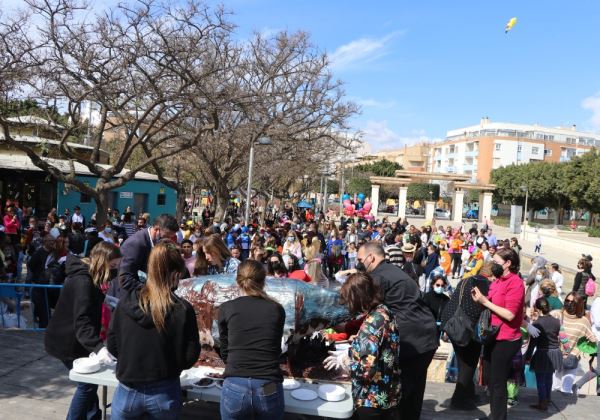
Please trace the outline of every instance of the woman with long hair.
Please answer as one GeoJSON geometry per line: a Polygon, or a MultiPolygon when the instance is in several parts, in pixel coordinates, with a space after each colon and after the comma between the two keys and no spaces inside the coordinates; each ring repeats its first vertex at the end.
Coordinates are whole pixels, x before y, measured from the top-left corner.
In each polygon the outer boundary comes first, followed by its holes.
{"type": "Polygon", "coordinates": [[[352,393],[356,419],[393,419],[397,413],[396,408],[400,401],[400,392],[401,382],[400,377],[399,354],[400,349],[399,336],[393,314],[387,306],[383,304],[379,289],[367,273],[356,273],[350,275],[340,290],[340,303],[346,305],[351,313],[366,316],[347,354],[343,353],[333,354],[323,362],[327,369],[337,368],[349,372],[352,384],[352,393]]]}
{"type": "Polygon", "coordinates": [[[209,275],[220,274],[236,274],[238,266],[241,262],[237,259],[232,257],[230,251],[227,247],[224,242],[218,234],[213,234],[207,238],[203,244],[203,251],[208,262],[208,269],[207,271],[209,275]]]}
{"type": "MultiPolygon", "coordinates": [[[[75,359],[86,357],[95,352],[101,362],[110,363],[112,359],[100,337],[101,328],[102,306],[105,296],[102,290],[111,279],[111,270],[117,267],[121,256],[119,249],[113,244],[102,242],[93,247],[89,258],[81,259],[71,254],[66,258],[66,279],[54,312],[45,333],[45,348],[48,354],[57,358],[70,370],[75,359]]],[[[96,385],[79,382],[70,406],[67,418],[72,419],[100,418],[100,412],[96,385]]]]}
{"type": "Polygon", "coordinates": [[[236,280],[241,296],[222,304],[219,311],[220,356],[226,364],[221,399],[220,413],[223,420],[236,419],[283,419],[284,411],[283,377],[279,365],[285,317],[285,309],[264,291],[266,273],[262,264],[253,260],[247,260],[239,265],[236,280]]]}
{"type": "Polygon", "coordinates": [[[295,231],[290,229],[286,236],[286,239],[282,251],[283,255],[290,254],[294,255],[298,260],[302,260],[302,246],[295,231]]]}
{"type": "Polygon", "coordinates": [[[592,330],[590,322],[585,315],[585,300],[576,292],[571,292],[565,297],[563,308],[559,338],[563,359],[563,364],[562,369],[556,371],[554,375],[552,389],[558,389],[564,393],[578,392],[573,387],[577,370],[580,364],[581,352],[577,347],[579,339],[584,338],[593,343],[598,340],[592,330]]]}
{"type": "Polygon", "coordinates": [[[200,347],[198,330],[195,312],[190,303],[175,295],[181,273],[185,268],[185,263],[175,244],[165,241],[154,246],[149,256],[147,281],[142,288],[129,291],[119,302],[112,318],[107,343],[108,350],[117,358],[116,376],[119,382],[113,397],[111,415],[112,420],[129,419],[141,419],[145,416],[155,419],[175,419],[179,418],[182,405],[181,390],[179,378],[182,371],[192,367],[199,357],[200,347]]]}
{"type": "Polygon", "coordinates": [[[323,255],[320,251],[321,246],[321,242],[317,236],[314,236],[309,246],[306,247],[304,251],[305,257],[305,270],[310,278],[312,283],[321,287],[327,288],[329,284],[328,280],[323,271],[322,264],[323,255]]]}
{"type": "Polygon", "coordinates": [[[204,244],[207,238],[203,237],[194,242],[194,246],[196,255],[196,259],[192,275],[195,276],[208,275],[208,268],[209,264],[204,251],[204,244]]]}

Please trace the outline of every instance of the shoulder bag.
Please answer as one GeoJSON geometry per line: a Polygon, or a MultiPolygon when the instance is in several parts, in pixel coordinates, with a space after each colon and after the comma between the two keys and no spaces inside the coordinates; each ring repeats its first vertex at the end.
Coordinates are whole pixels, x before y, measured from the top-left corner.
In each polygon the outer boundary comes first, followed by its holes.
{"type": "Polygon", "coordinates": [[[444,330],[454,344],[460,347],[464,347],[468,345],[473,338],[473,328],[470,320],[461,307],[465,286],[468,280],[464,279],[460,291],[458,306],[454,314],[449,318],[444,327],[444,330]]]}

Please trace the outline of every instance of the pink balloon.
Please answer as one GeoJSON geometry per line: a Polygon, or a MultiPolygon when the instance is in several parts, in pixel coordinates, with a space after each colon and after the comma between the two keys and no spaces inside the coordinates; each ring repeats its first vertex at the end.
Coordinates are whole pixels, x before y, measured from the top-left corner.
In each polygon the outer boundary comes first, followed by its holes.
{"type": "Polygon", "coordinates": [[[370,212],[370,211],[372,207],[372,203],[370,202],[366,202],[363,206],[363,208],[367,213],[370,212]]]}

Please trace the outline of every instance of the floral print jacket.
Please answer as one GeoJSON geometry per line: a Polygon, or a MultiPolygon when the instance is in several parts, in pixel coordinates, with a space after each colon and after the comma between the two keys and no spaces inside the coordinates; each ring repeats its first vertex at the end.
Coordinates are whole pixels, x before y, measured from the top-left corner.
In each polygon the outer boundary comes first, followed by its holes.
{"type": "Polygon", "coordinates": [[[399,336],[393,315],[386,305],[380,304],[368,314],[349,350],[350,366],[353,398],[355,407],[365,407],[387,409],[397,406],[400,400],[401,394],[399,359],[399,336]]]}

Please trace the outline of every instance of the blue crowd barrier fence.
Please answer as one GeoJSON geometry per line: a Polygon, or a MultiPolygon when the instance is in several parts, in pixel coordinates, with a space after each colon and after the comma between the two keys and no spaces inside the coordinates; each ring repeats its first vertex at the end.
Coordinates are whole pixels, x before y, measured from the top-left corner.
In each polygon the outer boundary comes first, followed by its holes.
{"type": "Polygon", "coordinates": [[[1,321],[0,328],[6,328],[6,319],[9,307],[14,303],[14,308],[17,319],[17,325],[21,330],[36,331],[44,331],[47,324],[51,316],[51,309],[52,303],[48,293],[60,289],[64,286],[60,285],[26,283],[0,283],[0,301],[5,304],[0,306],[1,321]],[[26,290],[31,300],[32,317],[31,321],[32,325],[27,325],[23,326],[21,308],[21,302],[26,294],[26,290]],[[36,317],[38,320],[36,328],[36,317]]]}

